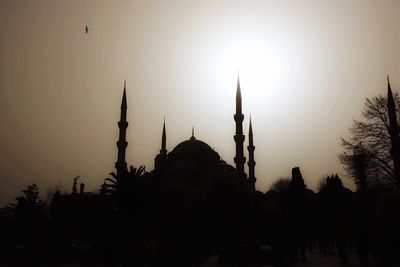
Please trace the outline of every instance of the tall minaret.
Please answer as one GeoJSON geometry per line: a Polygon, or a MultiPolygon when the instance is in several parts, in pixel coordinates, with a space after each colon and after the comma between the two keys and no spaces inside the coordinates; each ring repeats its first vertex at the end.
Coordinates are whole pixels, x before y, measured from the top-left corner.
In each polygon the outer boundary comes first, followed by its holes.
{"type": "Polygon", "coordinates": [[[389,75],[387,78],[388,87],[387,104],[388,108],[389,126],[389,131],[391,143],[391,154],[393,162],[394,172],[396,181],[399,182],[400,180],[400,148],[399,127],[397,121],[397,117],[395,103],[393,95],[391,89],[389,78],[389,75]]]}
{"type": "Polygon", "coordinates": [[[243,134],[243,128],[242,124],[244,117],[242,113],[242,101],[241,94],[239,76],[238,78],[237,84],[236,99],[236,115],[235,113],[234,118],[236,125],[236,135],[235,133],[234,138],[236,145],[236,156],[234,157],[234,161],[236,165],[236,173],[240,176],[245,176],[244,169],[244,163],[246,162],[246,158],[244,157],[243,146],[244,141],[245,137],[243,134]]]}
{"type": "Polygon", "coordinates": [[[251,117],[250,115],[249,130],[249,135],[248,133],[249,140],[249,144],[247,148],[249,153],[248,168],[249,166],[249,176],[248,180],[250,187],[251,190],[255,190],[255,184],[256,180],[255,175],[255,167],[256,163],[254,160],[254,153],[255,147],[253,143],[253,133],[252,126],[251,117]]]}
{"type": "Polygon", "coordinates": [[[167,159],[166,139],[166,132],[165,121],[165,117],[164,119],[163,128],[162,132],[161,145],[160,153],[156,156],[155,161],[155,170],[159,171],[165,168],[167,159]]]}
{"type": "Polygon", "coordinates": [[[118,152],[118,158],[116,164],[115,162],[115,167],[117,171],[117,176],[119,177],[127,173],[127,164],[125,159],[126,149],[126,148],[128,144],[126,140],[126,130],[128,126],[128,123],[126,119],[127,115],[127,109],[126,88],[126,81],[124,81],[124,88],[122,100],[121,105],[120,121],[118,122],[119,132],[119,138],[117,142],[118,152]]]}

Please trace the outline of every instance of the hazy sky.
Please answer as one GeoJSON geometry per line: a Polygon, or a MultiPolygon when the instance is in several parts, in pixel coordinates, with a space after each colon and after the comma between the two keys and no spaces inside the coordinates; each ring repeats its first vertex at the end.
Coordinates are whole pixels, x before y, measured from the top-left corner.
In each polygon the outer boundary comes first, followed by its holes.
{"type": "MultiPolygon", "coordinates": [[[[167,147],[170,152],[179,142],[189,138],[194,124],[197,139],[207,142],[228,162],[233,164],[235,95],[237,72],[240,71],[246,134],[248,126],[248,113],[252,114],[255,145],[257,188],[264,191],[279,177],[290,176],[292,167],[299,166],[309,188],[315,189],[321,177],[333,173],[345,174],[337,158],[341,151],[340,136],[347,136],[352,120],[359,117],[366,97],[386,92],[386,73],[390,73],[393,91],[398,91],[400,84],[400,1],[231,1],[149,1],[83,1],[1,0],[0,5],[0,136],[0,204],[11,201],[28,183],[38,182],[42,191],[48,186],[60,183],[69,191],[72,186],[72,178],[80,174],[89,191],[97,189],[114,166],[116,160],[119,111],[124,79],[127,80],[128,111],[127,164],[144,165],[149,172],[154,166],[154,158],[160,147],[163,116],[167,123],[167,147]],[[83,31],[86,24],[90,26],[88,35],[83,31]]],[[[349,187],[352,181],[344,179],[349,187]]]]}

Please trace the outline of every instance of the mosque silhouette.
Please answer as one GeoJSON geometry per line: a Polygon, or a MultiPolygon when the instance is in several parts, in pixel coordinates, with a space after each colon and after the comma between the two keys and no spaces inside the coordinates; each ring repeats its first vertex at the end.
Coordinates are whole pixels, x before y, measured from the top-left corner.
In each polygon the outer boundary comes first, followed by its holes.
{"type": "MultiPolygon", "coordinates": [[[[192,136],[187,140],[180,143],[169,153],[166,148],[167,138],[165,120],[163,125],[161,141],[161,148],[159,153],[155,158],[154,170],[145,174],[146,183],[155,186],[163,186],[168,189],[175,189],[193,197],[198,192],[205,192],[215,185],[223,185],[234,188],[237,190],[254,191],[256,182],[254,153],[255,147],[253,141],[253,133],[251,119],[249,123],[248,142],[247,150],[249,155],[248,166],[249,176],[244,171],[246,160],[244,153],[244,146],[245,136],[243,133],[243,125],[244,115],[242,112],[242,102],[240,82],[238,77],[236,93],[236,112],[233,117],[236,125],[236,132],[234,136],[234,140],[236,145],[236,154],[234,158],[235,167],[231,166],[221,159],[220,155],[215,151],[206,143],[197,139],[194,134],[194,128],[192,128],[192,136]]],[[[118,153],[118,158],[115,164],[117,178],[129,175],[125,156],[128,143],[126,139],[126,134],[128,126],[127,115],[127,110],[126,83],[124,83],[124,88],[121,106],[120,122],[118,122],[119,132],[119,140],[117,141],[118,153]]]]}
{"type": "MultiPolygon", "coordinates": [[[[125,254],[135,255],[136,260],[151,258],[154,264],[199,264],[218,248],[226,247],[226,261],[237,260],[238,255],[248,261],[249,257],[242,254],[255,249],[249,247],[236,251],[240,244],[258,244],[262,241],[254,242],[254,238],[260,231],[262,220],[254,224],[254,219],[263,200],[263,193],[255,190],[255,167],[252,123],[250,118],[247,150],[249,154],[248,166],[249,176],[245,172],[244,144],[242,102],[240,83],[238,78],[236,93],[236,112],[233,117],[236,125],[234,140],[236,144],[235,168],[221,159],[220,155],[206,143],[196,138],[193,129],[191,137],[175,146],[172,151],[167,152],[167,135],[165,121],[162,127],[161,146],[160,151],[155,157],[153,171],[144,172],[144,167],[128,167],[125,156],[128,145],[126,135],[128,127],[126,81],[124,85],[119,123],[119,138],[117,142],[118,154],[115,169],[100,187],[100,194],[83,191],[85,185],[81,182],[80,193],[77,188],[77,178],[75,178],[72,193],[67,195],[55,194],[52,204],[52,216],[65,236],[60,239],[70,240],[72,236],[77,236],[82,240],[89,240],[100,253],[105,250],[104,261],[116,262],[126,260],[114,258],[121,253],[121,246],[125,249],[136,247],[139,251],[130,252],[125,254]]],[[[272,250],[268,250],[268,261],[271,261],[272,250]]],[[[133,266],[143,266],[143,262],[135,262],[133,266]]]]}

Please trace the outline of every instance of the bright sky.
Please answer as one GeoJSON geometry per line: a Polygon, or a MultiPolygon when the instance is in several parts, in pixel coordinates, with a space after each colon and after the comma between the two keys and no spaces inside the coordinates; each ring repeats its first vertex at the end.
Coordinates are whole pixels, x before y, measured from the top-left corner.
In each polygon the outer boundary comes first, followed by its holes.
{"type": "MultiPolygon", "coordinates": [[[[0,4],[0,153],[0,174],[3,184],[0,188],[0,203],[11,201],[28,184],[37,182],[44,193],[46,187],[60,183],[69,191],[72,186],[72,177],[79,175],[89,191],[97,189],[114,166],[116,159],[117,124],[124,79],[127,80],[129,121],[127,158],[128,164],[145,165],[148,171],[153,169],[155,155],[159,152],[163,117],[167,123],[167,147],[169,152],[180,142],[190,137],[192,125],[195,125],[196,137],[208,143],[229,163],[233,164],[234,148],[234,111],[237,73],[240,72],[245,120],[244,125],[247,133],[249,113],[252,114],[255,145],[257,188],[265,192],[278,177],[289,177],[292,167],[299,166],[309,188],[315,189],[323,176],[333,173],[345,174],[337,158],[341,150],[340,137],[347,135],[353,119],[359,118],[365,98],[386,92],[386,73],[390,74],[394,92],[400,88],[400,1],[298,1],[234,1],[230,0],[156,1],[117,1],[87,0],[83,1],[3,0],[0,4]],[[83,25],[89,25],[89,34],[85,34],[83,25]]],[[[351,180],[344,178],[345,184],[351,187],[351,180]]]]}

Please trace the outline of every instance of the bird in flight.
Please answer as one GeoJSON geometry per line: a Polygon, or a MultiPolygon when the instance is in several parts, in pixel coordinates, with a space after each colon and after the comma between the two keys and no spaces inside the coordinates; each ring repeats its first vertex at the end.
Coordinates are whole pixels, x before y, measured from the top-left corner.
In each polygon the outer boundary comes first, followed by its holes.
{"type": "Polygon", "coordinates": [[[87,24],[86,26],[85,24],[85,31],[87,35],[89,30],[88,25],[87,24]]]}

